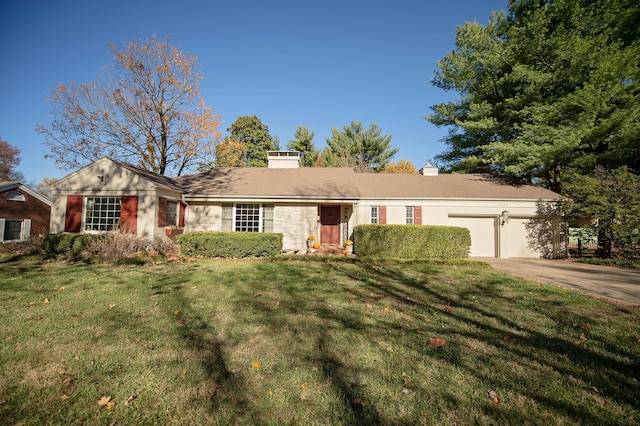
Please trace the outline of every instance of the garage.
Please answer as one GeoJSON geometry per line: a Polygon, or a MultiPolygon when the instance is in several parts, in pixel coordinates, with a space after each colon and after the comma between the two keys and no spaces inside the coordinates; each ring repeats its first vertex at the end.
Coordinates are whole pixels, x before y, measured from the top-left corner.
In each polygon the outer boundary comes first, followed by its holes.
{"type": "Polygon", "coordinates": [[[471,236],[471,244],[470,257],[497,257],[496,230],[496,216],[482,217],[459,217],[449,216],[449,226],[463,227],[469,229],[471,236]]]}

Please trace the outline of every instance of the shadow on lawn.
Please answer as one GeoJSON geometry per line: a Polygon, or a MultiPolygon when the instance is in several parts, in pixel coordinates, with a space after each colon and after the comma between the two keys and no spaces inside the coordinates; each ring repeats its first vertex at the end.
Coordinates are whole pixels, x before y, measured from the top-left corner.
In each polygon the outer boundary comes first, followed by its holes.
{"type": "MultiPolygon", "coordinates": [[[[482,341],[508,353],[515,359],[525,360],[531,365],[543,365],[560,374],[569,382],[574,381],[576,385],[582,384],[586,393],[593,393],[636,407],[640,405],[640,366],[632,353],[618,349],[616,354],[631,361],[626,363],[576,344],[570,333],[582,324],[593,322],[593,316],[564,313],[553,314],[547,318],[557,324],[556,328],[566,332],[568,338],[561,338],[542,333],[514,321],[512,317],[505,313],[485,308],[479,300],[486,298],[499,298],[510,304],[518,305],[519,301],[506,297],[500,290],[488,283],[479,282],[453,295],[437,291],[437,287],[429,284],[429,270],[424,280],[418,280],[397,268],[385,267],[383,263],[370,264],[362,263],[359,276],[365,276],[365,282],[380,293],[404,303],[408,297],[401,289],[405,286],[420,291],[435,303],[443,301],[453,308],[447,311],[447,315],[474,326],[471,332],[456,331],[457,335],[482,341]],[[478,321],[477,317],[488,319],[499,326],[492,326],[486,321],[478,321]]],[[[454,356],[446,360],[463,368],[470,374],[475,375],[484,382],[513,389],[516,393],[524,395],[573,419],[590,424],[603,423],[608,420],[599,417],[597,410],[584,410],[572,404],[546,395],[544,384],[532,389],[527,387],[531,380],[523,376],[521,380],[501,383],[487,375],[480,374],[473,364],[454,356]]],[[[505,405],[488,404],[487,409],[495,415],[511,421],[526,423],[530,419],[517,410],[505,405]]],[[[332,264],[335,273],[348,273],[338,264],[332,264]]],[[[412,266],[420,267],[418,262],[412,266]]],[[[551,306],[557,305],[552,301],[551,306]]]]}
{"type": "MultiPolygon", "coordinates": [[[[558,332],[548,334],[515,321],[513,313],[521,301],[507,296],[498,286],[507,279],[502,277],[496,281],[458,283],[461,288],[439,286],[436,275],[443,269],[423,263],[406,263],[406,269],[381,262],[339,262],[328,260],[324,263],[327,270],[321,277],[305,273],[305,268],[289,267],[283,261],[280,272],[270,280],[278,284],[277,290],[287,295],[277,308],[264,300],[246,295],[238,295],[244,304],[237,309],[250,309],[257,319],[276,329],[296,326],[285,322],[286,315],[305,311],[309,318],[323,318],[338,322],[347,330],[356,333],[365,329],[375,337],[398,332],[415,334],[412,350],[419,352],[428,347],[429,336],[419,333],[412,324],[405,325],[390,321],[381,326],[387,330],[371,330],[349,309],[329,310],[324,302],[331,291],[332,277],[338,276],[347,277],[360,285],[339,288],[361,303],[374,302],[383,298],[424,313],[443,315],[458,323],[470,325],[466,328],[440,330],[450,344],[430,361],[451,363],[491,389],[505,389],[533,401],[544,409],[577,422],[590,424],[607,423],[612,420],[579,398],[604,398],[621,402],[633,407],[640,406],[640,368],[632,353],[618,350],[619,359],[603,355],[589,347],[597,345],[595,341],[586,346],[574,343],[575,325],[598,321],[593,316],[563,313],[561,301],[540,299],[538,308],[527,307],[543,318],[556,324],[556,330],[567,334],[566,338],[558,337],[558,332]],[[524,367],[518,372],[512,372],[505,377],[496,377],[489,368],[478,368],[482,364],[491,365],[493,355],[461,356],[469,348],[455,347],[469,340],[474,339],[506,354],[524,367]],[[547,389],[565,386],[564,380],[582,391],[582,396],[560,397],[547,389]],[[482,299],[500,299],[505,307],[504,312],[483,306],[482,299]],[[309,287],[287,286],[287,280],[303,280],[309,287]],[[528,371],[526,366],[532,366],[540,371],[528,371]],[[551,371],[553,377],[544,377],[546,371],[551,371]],[[541,376],[536,380],[531,378],[532,373],[541,376]],[[417,275],[406,270],[418,270],[417,275]],[[573,405],[577,400],[585,405],[573,405]],[[544,312],[545,306],[553,312],[544,312]],[[625,363],[621,358],[632,360],[625,363]]],[[[321,332],[317,336],[316,357],[327,380],[343,398],[343,408],[355,422],[371,424],[392,421],[381,417],[376,408],[368,403],[367,389],[353,381],[362,371],[335,355],[326,335],[321,332]]],[[[488,397],[482,407],[485,414],[506,422],[527,423],[531,421],[529,413],[513,404],[492,404],[488,397]]],[[[457,402],[455,395],[440,395],[454,407],[457,402]]]]}

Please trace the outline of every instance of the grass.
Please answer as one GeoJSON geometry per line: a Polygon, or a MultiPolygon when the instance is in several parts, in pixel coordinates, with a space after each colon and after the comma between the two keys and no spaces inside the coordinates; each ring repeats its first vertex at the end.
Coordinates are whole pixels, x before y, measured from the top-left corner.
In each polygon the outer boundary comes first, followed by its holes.
{"type": "Polygon", "coordinates": [[[116,266],[21,260],[0,264],[0,416],[6,424],[601,424],[632,424],[640,422],[640,314],[637,307],[612,304],[567,290],[518,279],[472,261],[450,263],[317,259],[307,260],[204,260],[116,266]]]}

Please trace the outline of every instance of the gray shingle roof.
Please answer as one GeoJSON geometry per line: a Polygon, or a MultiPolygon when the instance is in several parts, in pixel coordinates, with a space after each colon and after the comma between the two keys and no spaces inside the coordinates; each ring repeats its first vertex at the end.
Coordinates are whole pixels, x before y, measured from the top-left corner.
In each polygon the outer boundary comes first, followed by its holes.
{"type": "Polygon", "coordinates": [[[260,197],[299,197],[348,199],[367,198],[455,198],[478,199],[557,199],[559,195],[547,189],[526,184],[518,184],[496,175],[464,174],[443,174],[432,176],[393,174],[355,173],[351,168],[309,168],[287,169],[252,168],[216,168],[202,173],[174,178],[175,184],[181,187],[188,198],[204,196],[211,197],[251,196],[260,197]]]}

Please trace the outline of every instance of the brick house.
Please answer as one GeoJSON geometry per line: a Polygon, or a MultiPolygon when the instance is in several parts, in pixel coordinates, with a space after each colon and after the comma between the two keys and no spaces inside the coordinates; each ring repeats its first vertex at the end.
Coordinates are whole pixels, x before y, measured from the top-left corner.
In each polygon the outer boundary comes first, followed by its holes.
{"type": "Polygon", "coordinates": [[[29,240],[32,236],[45,235],[49,233],[52,200],[19,182],[11,181],[0,182],[0,242],[24,242],[29,240]]]}

